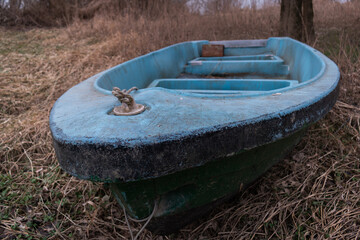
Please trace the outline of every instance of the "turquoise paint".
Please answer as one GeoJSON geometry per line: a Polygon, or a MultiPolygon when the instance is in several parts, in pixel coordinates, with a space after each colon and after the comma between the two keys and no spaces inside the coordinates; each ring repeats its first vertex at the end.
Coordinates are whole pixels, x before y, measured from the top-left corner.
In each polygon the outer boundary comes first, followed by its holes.
{"type": "MultiPolygon", "coordinates": [[[[229,56],[218,58],[201,58],[199,48],[208,41],[187,42],[174,45],[140,57],[119,65],[102,73],[95,83],[95,88],[101,92],[107,94],[111,94],[112,87],[116,86],[127,89],[133,86],[144,89],[152,82],[157,79],[166,78],[175,78],[182,72],[201,75],[242,74],[251,73],[271,75],[277,78],[290,74],[290,80],[297,80],[302,84],[311,82],[319,78],[325,69],[325,64],[314,52],[315,50],[301,43],[295,44],[293,40],[286,38],[270,38],[264,48],[257,47],[253,48],[225,48],[225,54],[229,56]]],[[[220,97],[210,95],[207,97],[220,97]]],[[[244,94],[239,94],[240,98],[244,94]]]]}
{"type": "Polygon", "coordinates": [[[256,73],[272,75],[276,76],[279,75],[285,75],[289,74],[289,66],[285,65],[283,60],[278,57],[271,60],[261,60],[257,59],[255,60],[251,59],[245,60],[222,60],[190,61],[189,64],[185,68],[185,72],[187,73],[203,75],[218,74],[229,74],[252,73],[256,73]]]}
{"type": "MultiPolygon", "coordinates": [[[[216,60],[225,61],[245,61],[249,60],[253,61],[262,60],[270,60],[279,59],[280,61],[280,58],[276,56],[268,54],[269,55],[253,55],[237,56],[233,56],[215,57],[200,57],[193,60],[194,61],[212,61],[216,60]]],[[[190,63],[192,62],[191,60],[190,63]]]]}
{"type": "Polygon", "coordinates": [[[239,79],[157,79],[152,82],[148,87],[159,87],[169,89],[174,89],[178,90],[196,92],[204,94],[216,94],[218,91],[218,94],[247,94],[251,95],[255,93],[264,92],[282,88],[291,87],[299,83],[295,80],[283,80],[277,79],[273,80],[263,79],[253,79],[249,80],[239,79]]]}
{"type": "Polygon", "coordinates": [[[151,83],[154,79],[163,78],[174,78],[182,72],[185,64],[189,61],[200,56],[201,45],[209,43],[207,41],[196,41],[192,42],[187,42],[173,45],[165,48],[131,60],[103,72],[96,81],[94,86],[98,91],[107,94],[111,94],[112,87],[116,86],[127,89],[136,86],[139,88],[144,88],[151,83]]]}
{"type": "MultiPolygon", "coordinates": [[[[148,86],[156,80],[176,78],[181,72],[187,71],[199,73],[212,71],[211,67],[205,64],[213,64],[211,60],[204,61],[202,66],[193,66],[188,63],[201,56],[201,46],[209,41],[186,42],[174,45],[128,61],[94,76],[73,87],[57,100],[50,114],[50,126],[54,138],[62,142],[79,145],[87,143],[102,144],[110,144],[115,148],[121,146],[135,148],[141,145],[157,143],[162,141],[179,140],[185,137],[210,132],[227,127],[240,126],[274,118],[279,118],[292,112],[304,108],[321,99],[335,89],[338,83],[340,75],[336,65],[329,59],[315,49],[289,38],[269,38],[265,47],[247,48],[225,48],[225,55],[229,56],[242,55],[275,55],[274,59],[263,59],[253,60],[245,57],[241,60],[219,61],[222,67],[218,74],[223,74],[230,70],[239,73],[246,73],[250,71],[258,71],[272,76],[271,81],[275,82],[279,74],[290,74],[290,79],[299,82],[282,88],[267,87],[264,92],[260,87],[251,93],[244,94],[245,91],[223,90],[201,90],[191,91],[148,86]],[[115,86],[127,89],[135,85],[141,89],[133,94],[136,101],[144,104],[149,108],[144,113],[133,116],[115,116],[107,114],[115,106],[120,104],[111,94],[111,89],[115,86]]],[[[294,131],[309,123],[306,119],[295,120],[291,128],[285,129],[285,133],[294,131]]],[[[274,134],[273,142],[284,137],[283,131],[274,134]]],[[[76,176],[76,168],[82,166],[75,166],[66,170],[76,176]]],[[[265,81],[265,79],[257,79],[256,81],[265,81]]],[[[89,176],[78,176],[85,179],[89,176]]]]}

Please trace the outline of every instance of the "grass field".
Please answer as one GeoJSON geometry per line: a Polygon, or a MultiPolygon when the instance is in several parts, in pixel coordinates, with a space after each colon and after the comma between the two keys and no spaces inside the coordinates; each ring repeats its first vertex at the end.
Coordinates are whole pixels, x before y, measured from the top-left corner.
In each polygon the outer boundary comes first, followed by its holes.
{"type": "MultiPolygon", "coordinates": [[[[64,28],[0,29],[0,239],[128,239],[130,235],[122,211],[106,185],[78,180],[61,170],[55,156],[48,124],[49,113],[53,104],[66,90],[96,73],[127,60],[171,44],[187,40],[202,39],[216,40],[265,38],[276,35],[279,16],[279,6],[256,10],[237,10],[202,16],[180,11],[169,12],[156,19],[127,15],[99,15],[89,21],[77,21],[64,28]]],[[[314,125],[292,153],[233,201],[214,209],[211,214],[186,227],[178,233],[161,237],[144,230],[139,239],[360,239],[360,13],[360,2],[340,4],[322,0],[315,0],[315,24],[317,36],[314,46],[336,62],[340,68],[342,79],[339,99],[334,108],[323,120],[314,125]]],[[[142,226],[133,222],[133,231],[139,230],[142,226]]]]}

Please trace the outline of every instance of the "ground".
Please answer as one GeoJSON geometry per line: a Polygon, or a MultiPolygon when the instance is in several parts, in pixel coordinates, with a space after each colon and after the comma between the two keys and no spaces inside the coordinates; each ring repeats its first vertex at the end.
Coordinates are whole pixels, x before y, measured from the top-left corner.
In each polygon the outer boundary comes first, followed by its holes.
{"type": "MultiPolygon", "coordinates": [[[[266,38],[276,34],[279,8],[263,10],[222,13],[212,16],[165,16],[159,19],[148,20],[141,17],[131,18],[124,15],[116,19],[98,16],[93,20],[75,22],[66,27],[45,29],[34,28],[18,29],[0,28],[0,218],[0,239],[127,239],[130,235],[121,209],[106,185],[78,180],[61,170],[55,156],[48,124],[49,111],[56,100],[69,88],[98,72],[132,58],[177,42],[198,39],[235,39],[266,38]]],[[[360,67],[359,2],[342,5],[327,2],[326,12],[322,12],[324,2],[318,1],[315,5],[315,22],[317,37],[312,45],[324,53],[338,64],[342,75],[339,100],[333,109],[325,118],[314,125],[292,153],[233,201],[214,209],[211,214],[184,228],[178,233],[161,237],[144,230],[139,239],[322,239],[360,239],[360,67]]],[[[135,232],[141,228],[141,224],[131,223],[135,232]]]]}

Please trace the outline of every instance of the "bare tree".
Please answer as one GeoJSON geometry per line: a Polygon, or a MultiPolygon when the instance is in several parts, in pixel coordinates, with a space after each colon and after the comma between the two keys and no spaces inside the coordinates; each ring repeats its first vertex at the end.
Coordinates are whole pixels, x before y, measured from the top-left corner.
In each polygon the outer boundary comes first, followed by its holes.
{"type": "Polygon", "coordinates": [[[280,26],[279,34],[282,36],[289,36],[294,38],[300,40],[307,42],[312,42],[315,37],[315,33],[313,19],[314,14],[313,11],[313,7],[312,0],[281,0],[280,26]]]}

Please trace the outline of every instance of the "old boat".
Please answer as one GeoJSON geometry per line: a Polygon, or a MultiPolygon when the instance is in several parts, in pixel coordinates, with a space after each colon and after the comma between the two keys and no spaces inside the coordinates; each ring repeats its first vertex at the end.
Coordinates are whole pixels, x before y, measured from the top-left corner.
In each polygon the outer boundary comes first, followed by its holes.
{"type": "Polygon", "coordinates": [[[340,74],[336,65],[320,52],[304,44],[289,38],[270,38],[265,40],[208,41],[195,41],[176,44],[126,62],[98,74],[73,87],[60,97],[54,105],[50,115],[50,125],[57,157],[63,170],[78,178],[109,183],[114,195],[129,216],[137,220],[152,218],[147,228],[157,233],[168,233],[176,230],[208,211],[213,206],[232,196],[255,180],[292,149],[309,125],[319,120],[330,110],[336,101],[340,74]]]}

